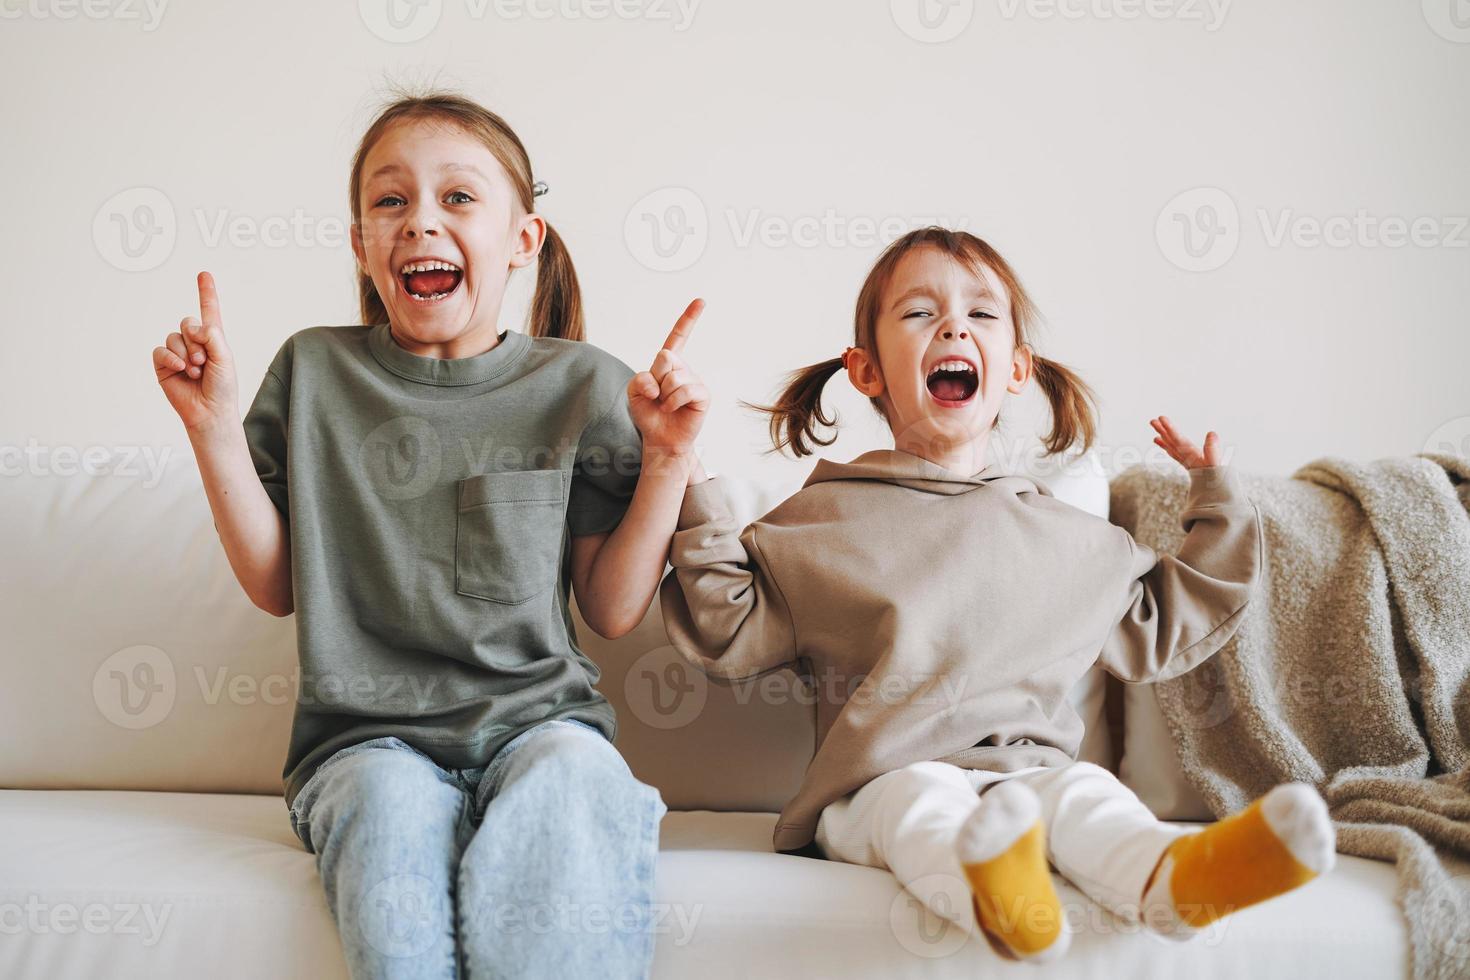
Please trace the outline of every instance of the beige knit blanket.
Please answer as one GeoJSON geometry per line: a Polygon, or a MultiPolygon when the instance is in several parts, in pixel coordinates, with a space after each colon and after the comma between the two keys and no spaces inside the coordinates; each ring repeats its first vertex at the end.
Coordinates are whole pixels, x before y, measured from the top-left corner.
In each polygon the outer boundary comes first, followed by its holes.
{"type": "MultiPolygon", "coordinates": [[[[1414,980],[1470,978],[1470,871],[1460,860],[1470,858],[1470,460],[1453,454],[1422,454],[1361,464],[1338,458],[1319,458],[1288,478],[1241,475],[1248,494],[1260,509],[1266,549],[1263,582],[1229,644],[1194,671],[1157,685],[1157,697],[1177,744],[1182,769],[1217,817],[1237,811],[1278,783],[1300,780],[1316,786],[1328,802],[1336,827],[1339,853],[1397,862],[1399,873],[1398,901],[1407,919],[1414,980]]],[[[1183,537],[1179,519],[1189,482],[1183,469],[1165,473],[1137,465],[1111,481],[1112,520],[1161,553],[1178,551],[1183,537]]]]}

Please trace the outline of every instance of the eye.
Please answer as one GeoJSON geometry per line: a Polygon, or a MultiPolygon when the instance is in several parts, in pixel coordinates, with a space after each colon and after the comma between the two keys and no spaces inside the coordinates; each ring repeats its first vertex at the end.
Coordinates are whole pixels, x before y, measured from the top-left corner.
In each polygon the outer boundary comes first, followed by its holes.
{"type": "Polygon", "coordinates": [[[448,196],[449,198],[453,198],[457,196],[465,198],[467,200],[457,203],[471,203],[474,199],[467,192],[461,191],[453,191],[448,196]]]}
{"type": "Polygon", "coordinates": [[[386,195],[377,201],[374,206],[382,206],[389,201],[397,201],[402,202],[403,199],[395,195],[386,195]]]}
{"type": "Polygon", "coordinates": [[[995,315],[983,310],[975,310],[970,313],[971,318],[979,318],[998,319],[995,315]]]}
{"type": "Polygon", "coordinates": [[[927,317],[932,315],[930,311],[921,309],[915,310],[903,314],[902,319],[908,319],[918,317],[927,317]]]}

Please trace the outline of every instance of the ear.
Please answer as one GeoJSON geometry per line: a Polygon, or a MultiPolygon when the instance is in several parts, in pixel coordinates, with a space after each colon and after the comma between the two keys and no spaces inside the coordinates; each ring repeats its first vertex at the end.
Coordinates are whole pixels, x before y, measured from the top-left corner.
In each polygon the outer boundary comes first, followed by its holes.
{"type": "Polygon", "coordinates": [[[537,256],[546,238],[547,223],[539,214],[529,213],[520,219],[509,264],[511,268],[519,268],[529,265],[537,256]]]}
{"type": "Polygon", "coordinates": [[[848,355],[847,373],[850,381],[857,390],[869,397],[879,397],[885,392],[885,385],[876,358],[870,356],[866,350],[861,348],[853,348],[848,355]]]}
{"type": "Polygon", "coordinates": [[[351,247],[357,263],[359,274],[364,275],[369,275],[366,264],[365,247],[362,240],[360,224],[353,222],[350,227],[350,237],[351,247]]]}
{"type": "Polygon", "coordinates": [[[1013,394],[1018,394],[1023,390],[1033,373],[1035,365],[1033,353],[1029,345],[1025,344],[1018,346],[1013,356],[1011,377],[1007,384],[1007,391],[1013,394]]]}

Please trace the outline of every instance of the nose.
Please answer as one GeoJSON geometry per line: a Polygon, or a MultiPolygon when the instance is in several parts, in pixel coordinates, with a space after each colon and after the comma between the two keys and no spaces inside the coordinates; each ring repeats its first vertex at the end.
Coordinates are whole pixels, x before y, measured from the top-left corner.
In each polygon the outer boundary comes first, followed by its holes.
{"type": "MultiPolygon", "coordinates": [[[[944,340],[950,340],[955,338],[955,331],[951,328],[945,328],[942,334],[944,340]]],[[[962,330],[958,331],[958,339],[963,340],[967,338],[967,332],[962,330]]]]}
{"type": "Polygon", "coordinates": [[[439,232],[431,218],[423,214],[421,210],[415,209],[407,218],[405,222],[405,234],[410,239],[437,235],[439,232]]]}

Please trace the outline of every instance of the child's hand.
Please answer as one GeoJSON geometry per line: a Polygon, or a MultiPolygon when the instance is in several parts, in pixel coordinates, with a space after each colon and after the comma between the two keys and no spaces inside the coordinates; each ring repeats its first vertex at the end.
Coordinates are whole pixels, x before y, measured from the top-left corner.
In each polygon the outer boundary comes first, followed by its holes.
{"type": "Polygon", "coordinates": [[[217,293],[212,276],[207,271],[198,274],[200,317],[187,317],[180,323],[180,331],[169,335],[164,346],[156,347],[152,353],[156,377],[171,405],[189,430],[223,419],[233,419],[238,411],[236,376],[232,357],[225,343],[217,293]]]}
{"type": "Polygon", "coordinates": [[[638,373],[628,384],[629,413],[643,437],[645,453],[652,451],[668,456],[692,454],[695,439],[701,428],[709,405],[708,390],[682,359],[680,352],[704,308],[704,300],[694,299],[677,322],[648,371],[638,373]]]}
{"type": "Polygon", "coordinates": [[[1166,450],[1171,457],[1188,469],[1219,465],[1224,462],[1219,446],[1217,434],[1213,431],[1207,433],[1203,452],[1182,436],[1164,415],[1150,421],[1159,434],[1153,441],[1166,450]]]}

